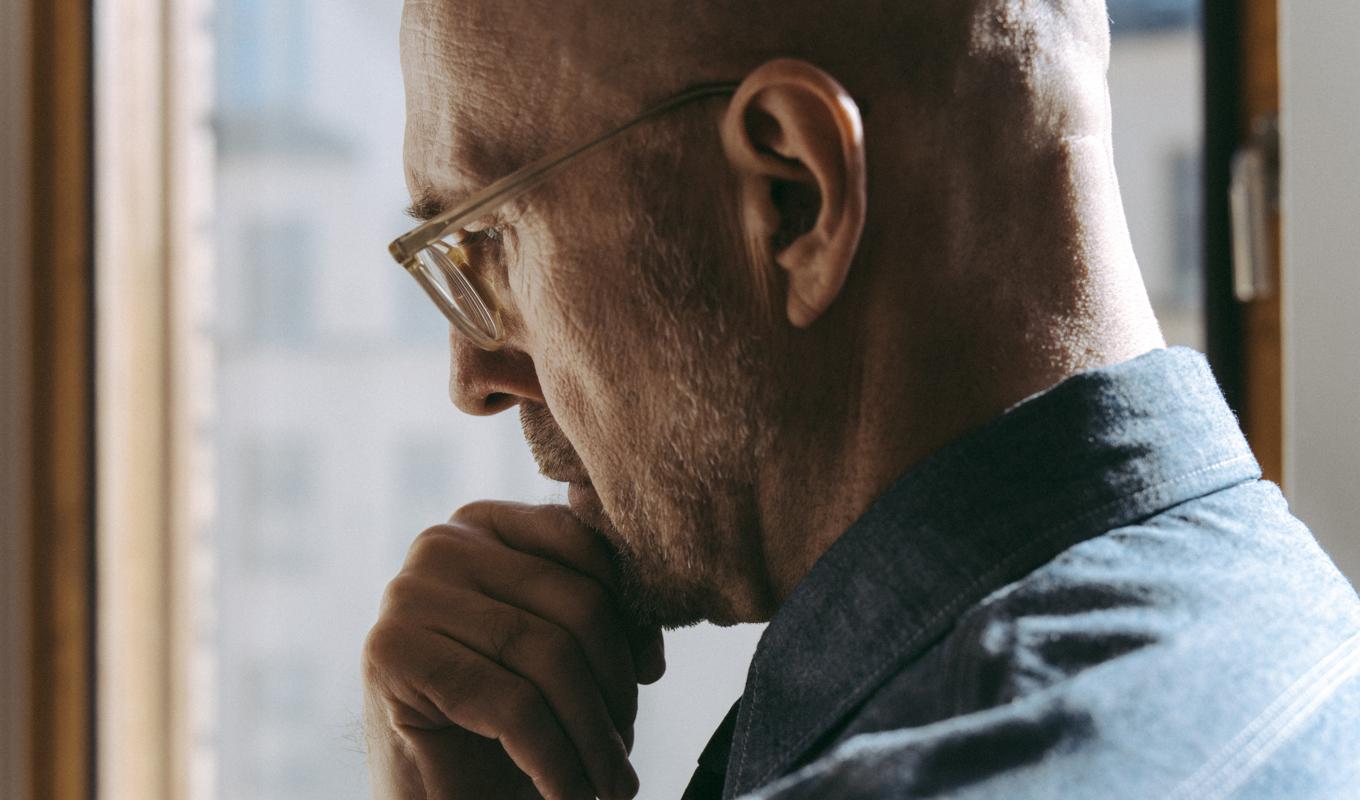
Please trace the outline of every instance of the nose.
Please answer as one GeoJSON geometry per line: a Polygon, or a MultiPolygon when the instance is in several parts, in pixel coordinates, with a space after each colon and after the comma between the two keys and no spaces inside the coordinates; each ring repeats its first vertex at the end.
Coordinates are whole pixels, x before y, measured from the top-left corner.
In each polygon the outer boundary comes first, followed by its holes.
{"type": "Polygon", "coordinates": [[[454,405],[465,413],[477,416],[491,416],[514,406],[526,399],[545,404],[532,359],[527,353],[509,346],[496,351],[487,351],[476,346],[464,337],[451,330],[450,339],[450,366],[449,395],[454,405]]]}

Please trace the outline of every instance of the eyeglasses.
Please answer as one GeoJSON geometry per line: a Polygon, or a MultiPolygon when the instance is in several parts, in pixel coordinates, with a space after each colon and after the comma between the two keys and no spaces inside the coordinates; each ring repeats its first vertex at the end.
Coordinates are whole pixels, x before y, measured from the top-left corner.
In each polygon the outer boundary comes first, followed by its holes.
{"type": "Polygon", "coordinates": [[[481,245],[486,237],[480,233],[467,233],[465,226],[486,216],[545,180],[578,156],[645,121],[698,99],[733,93],[738,86],[734,82],[695,86],[659,103],[632,119],[590,140],[539,159],[494,182],[456,206],[421,224],[388,245],[391,255],[418,283],[459,332],[483,349],[496,350],[505,345],[506,335],[499,302],[482,269],[481,245]]]}

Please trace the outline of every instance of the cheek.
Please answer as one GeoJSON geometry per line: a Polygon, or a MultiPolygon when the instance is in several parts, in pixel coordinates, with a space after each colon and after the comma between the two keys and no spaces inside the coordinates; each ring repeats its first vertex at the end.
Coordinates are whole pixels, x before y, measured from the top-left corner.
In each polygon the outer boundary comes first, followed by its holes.
{"type": "Polygon", "coordinates": [[[598,391],[618,382],[629,370],[628,364],[647,344],[639,340],[636,298],[630,297],[626,275],[626,250],[614,236],[601,243],[587,241],[591,232],[567,228],[564,234],[553,233],[564,227],[550,225],[551,220],[541,220],[531,238],[527,234],[508,279],[524,330],[527,345],[537,362],[576,378],[587,390],[598,391]]]}
{"type": "Polygon", "coordinates": [[[626,468],[630,453],[644,446],[648,369],[657,348],[655,319],[649,324],[643,309],[648,305],[634,276],[627,217],[621,210],[590,207],[566,197],[550,197],[525,213],[521,247],[509,277],[524,326],[525,345],[535,361],[539,381],[553,416],[591,470],[626,468]],[[581,218],[595,221],[585,228],[570,223],[581,218]]]}
{"type": "Polygon", "coordinates": [[[627,343],[629,338],[612,311],[617,301],[598,275],[574,267],[579,257],[543,246],[525,250],[516,274],[510,276],[525,350],[532,355],[541,389],[555,420],[590,468],[598,468],[604,460],[613,461],[610,435],[630,426],[623,417],[627,403],[620,400],[633,393],[624,381],[637,348],[627,343]]]}

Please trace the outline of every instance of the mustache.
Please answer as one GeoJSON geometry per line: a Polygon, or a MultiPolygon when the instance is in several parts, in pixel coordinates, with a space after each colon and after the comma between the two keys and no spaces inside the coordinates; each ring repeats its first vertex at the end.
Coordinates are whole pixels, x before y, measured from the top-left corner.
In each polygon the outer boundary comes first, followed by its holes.
{"type": "Polygon", "coordinates": [[[538,403],[520,401],[520,421],[524,437],[541,474],[550,479],[563,482],[588,482],[588,475],[578,455],[546,406],[538,403]]]}

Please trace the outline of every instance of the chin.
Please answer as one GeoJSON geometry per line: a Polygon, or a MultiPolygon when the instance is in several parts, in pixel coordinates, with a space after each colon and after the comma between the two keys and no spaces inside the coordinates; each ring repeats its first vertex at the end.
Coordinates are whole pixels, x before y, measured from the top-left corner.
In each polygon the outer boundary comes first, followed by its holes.
{"type": "Polygon", "coordinates": [[[604,512],[598,494],[590,482],[571,482],[568,486],[568,506],[576,518],[587,527],[599,533],[612,541],[617,541],[617,534],[609,518],[604,512]]]}
{"type": "MultiPolygon", "coordinates": [[[[568,489],[568,507],[582,524],[598,533],[608,546],[618,577],[622,610],[642,627],[683,628],[707,621],[722,626],[767,620],[771,610],[740,570],[739,532],[746,528],[738,515],[715,513],[715,507],[727,507],[711,492],[645,491],[645,479],[620,485],[605,480],[597,486],[589,481],[572,482],[568,489]],[[665,505],[648,504],[645,499],[667,498],[665,505]],[[684,497],[694,498],[689,505],[675,501],[684,497]]],[[[684,486],[685,481],[666,481],[667,485],[684,486]]]]}
{"type": "Polygon", "coordinates": [[[619,579],[619,593],[624,612],[639,626],[672,629],[687,627],[706,621],[726,625],[741,621],[731,617],[724,603],[720,609],[711,602],[713,591],[692,585],[694,576],[681,576],[666,566],[670,561],[652,548],[639,548],[615,526],[614,522],[605,512],[593,489],[573,484],[569,489],[569,508],[582,524],[598,533],[607,545],[619,579]]]}

